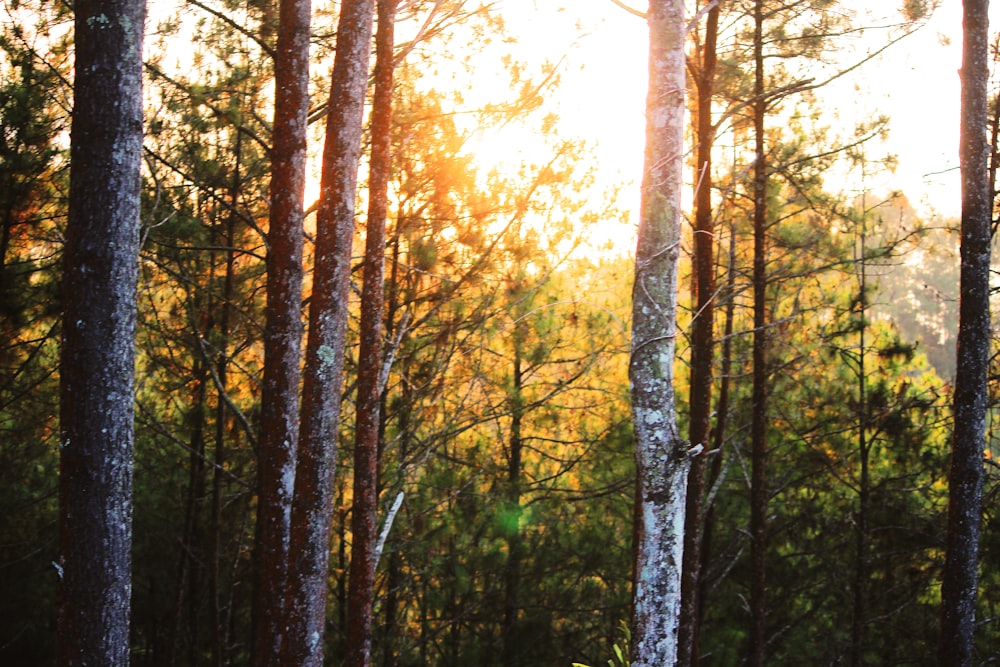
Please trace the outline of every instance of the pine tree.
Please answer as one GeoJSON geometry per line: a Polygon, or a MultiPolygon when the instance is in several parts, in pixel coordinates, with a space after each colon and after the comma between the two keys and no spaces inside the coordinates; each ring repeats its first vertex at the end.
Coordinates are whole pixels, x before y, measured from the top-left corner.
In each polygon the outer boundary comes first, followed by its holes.
{"type": "MultiPolygon", "coordinates": [[[[302,394],[300,443],[296,459],[294,503],[292,507],[290,561],[297,576],[293,585],[302,587],[301,592],[289,594],[306,600],[307,664],[322,665],[324,646],[322,639],[325,619],[334,477],[338,450],[337,440],[346,343],[351,262],[355,223],[354,216],[363,123],[363,108],[367,87],[374,8],[374,0],[346,0],[341,4],[337,35],[337,45],[328,103],[312,286],[302,394]]],[[[304,647],[288,647],[297,651],[304,647]]]]}
{"type": "Polygon", "coordinates": [[[979,541],[982,515],[983,464],[987,401],[987,376],[990,354],[989,276],[993,184],[989,183],[987,121],[987,86],[989,74],[988,0],[964,0],[960,153],[962,176],[962,203],[960,301],[957,365],[954,399],[954,427],[950,473],[947,551],[942,588],[942,637],[939,658],[942,665],[971,665],[973,660],[979,541]]]}
{"type": "Polygon", "coordinates": [[[676,0],[653,0],[649,8],[650,46],[646,146],[633,296],[632,350],[630,364],[636,444],[638,540],[635,545],[635,584],[631,657],[635,667],[671,665],[676,661],[686,487],[691,456],[698,452],[690,451],[679,435],[674,404],[673,372],[677,300],[677,265],[680,237],[685,71],[684,45],[685,37],[684,3],[676,0]]]}
{"type": "Polygon", "coordinates": [[[75,4],[76,72],[72,131],[69,214],[64,262],[60,413],[60,555],[56,570],[60,577],[58,627],[60,665],[129,665],[132,519],[134,361],[139,231],[139,171],[142,135],[141,72],[145,4],[143,0],[83,1],[75,4]]]}
{"type": "Polygon", "coordinates": [[[282,0],[279,9],[278,37],[275,56],[275,112],[272,136],[271,197],[267,260],[267,289],[260,451],[257,470],[258,506],[257,521],[254,654],[259,664],[270,664],[276,650],[297,651],[308,645],[307,632],[296,632],[304,623],[308,607],[288,577],[296,453],[299,441],[299,400],[302,329],[303,219],[309,97],[309,56],[311,0],[282,0]]]}
{"type": "MultiPolygon", "coordinates": [[[[713,180],[712,157],[715,130],[712,114],[716,70],[720,4],[716,1],[708,10],[703,43],[697,50],[698,65],[694,76],[697,87],[696,117],[697,129],[697,158],[694,171],[695,193],[692,300],[694,311],[691,337],[689,442],[709,450],[711,433],[711,409],[715,315],[715,222],[712,201],[713,180]]],[[[686,507],[678,663],[684,665],[691,664],[697,660],[700,607],[701,551],[704,527],[704,500],[707,457],[695,457],[688,479],[686,507]]]]}
{"type": "Polygon", "coordinates": [[[388,214],[388,189],[392,165],[391,144],[395,48],[394,27],[397,0],[377,0],[377,30],[375,42],[374,90],[371,132],[370,176],[368,181],[369,203],[360,316],[361,327],[358,360],[352,520],[351,524],[352,546],[348,601],[347,653],[344,664],[368,667],[372,664],[373,619],[375,600],[375,571],[378,565],[378,479],[381,426],[381,397],[382,393],[384,281],[386,221],[388,214]]]}

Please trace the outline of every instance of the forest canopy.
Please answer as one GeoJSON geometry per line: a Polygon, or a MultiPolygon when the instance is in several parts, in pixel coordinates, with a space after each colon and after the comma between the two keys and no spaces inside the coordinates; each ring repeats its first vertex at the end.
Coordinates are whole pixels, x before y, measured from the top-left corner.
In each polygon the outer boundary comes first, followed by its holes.
{"type": "MultiPolygon", "coordinates": [[[[640,175],[649,51],[644,8],[623,2],[521,3],[465,0],[189,1],[148,3],[141,63],[141,165],[138,169],[133,398],[127,651],[133,665],[338,664],[379,665],[626,665],[634,636],[633,595],[643,522],[635,413],[634,296],[644,289],[641,244],[640,175]]],[[[922,38],[956,1],[887,3],[881,14],[835,0],[686,2],[684,42],[683,151],[672,155],[683,173],[674,254],[676,317],[653,338],[670,338],[675,439],[690,457],[679,608],[680,664],[929,664],[940,642],[959,307],[959,202],[896,187],[893,173],[912,174],[907,156],[885,140],[908,120],[882,114],[864,82],[909,40],[922,38]]],[[[60,538],[60,464],[67,466],[63,383],[74,376],[63,343],[95,303],[71,303],[79,205],[71,196],[71,125],[83,112],[75,85],[80,3],[21,0],[3,3],[0,35],[0,663],[56,665],[64,568],[60,538]]],[[[998,393],[990,354],[974,658],[983,665],[1000,655],[1000,531],[993,523],[1000,447],[989,428],[998,393]]],[[[990,83],[988,128],[995,160],[1000,123],[998,90],[990,83]]]]}

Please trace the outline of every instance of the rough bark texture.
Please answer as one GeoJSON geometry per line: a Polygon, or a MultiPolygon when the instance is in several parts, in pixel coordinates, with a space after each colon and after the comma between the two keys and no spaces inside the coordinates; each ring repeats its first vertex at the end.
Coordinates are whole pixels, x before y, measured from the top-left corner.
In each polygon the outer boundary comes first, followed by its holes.
{"type": "MultiPolygon", "coordinates": [[[[711,155],[714,139],[714,129],[712,121],[712,101],[716,64],[716,46],[719,18],[719,5],[717,2],[708,12],[699,66],[697,72],[697,147],[694,240],[694,302],[696,306],[691,337],[691,361],[689,442],[708,448],[711,434],[711,400],[714,339],[715,263],[714,258],[714,221],[712,207],[712,170],[711,155]]],[[[686,665],[695,663],[698,655],[699,589],[703,527],[706,457],[695,457],[688,479],[686,512],[678,664],[686,665]]]]}
{"type": "Polygon", "coordinates": [[[942,637],[940,659],[942,665],[972,665],[979,538],[982,507],[983,457],[987,402],[987,376],[989,357],[989,290],[991,185],[988,181],[987,91],[989,55],[988,32],[988,0],[965,0],[964,5],[964,37],[960,150],[962,186],[960,301],[957,366],[954,400],[954,427],[949,485],[949,510],[946,560],[942,586],[942,637]]]}
{"type": "Polygon", "coordinates": [[[352,525],[352,553],[349,577],[347,643],[345,665],[368,667],[371,663],[375,575],[378,535],[377,516],[381,394],[379,384],[382,365],[382,325],[384,294],[385,231],[388,208],[388,183],[391,170],[391,141],[395,9],[397,0],[378,0],[378,29],[376,41],[375,85],[371,129],[372,143],[369,184],[369,205],[360,318],[361,324],[356,415],[352,525]]]}
{"type": "Polygon", "coordinates": [[[279,12],[279,33],[275,63],[275,98],[267,264],[267,292],[262,399],[262,427],[258,465],[258,500],[256,546],[256,578],[254,588],[254,665],[271,665],[280,651],[286,633],[285,612],[295,461],[299,430],[299,396],[302,325],[302,289],[303,217],[306,164],[311,0],[281,0],[279,12]]]}
{"type": "Polygon", "coordinates": [[[288,580],[289,618],[295,623],[282,664],[322,666],[334,476],[337,454],[337,428],[340,412],[357,180],[373,18],[373,0],[346,0],[341,4],[324,148],[312,292],[303,386],[300,444],[297,455],[291,535],[291,568],[296,574],[288,580]]]}
{"type": "Polygon", "coordinates": [[[55,567],[60,580],[58,618],[59,663],[63,665],[128,665],[131,580],[134,354],[138,265],[140,161],[142,137],[141,62],[145,4],[142,0],[78,0],[75,7],[75,93],[71,143],[70,195],[64,259],[60,418],[60,555],[55,567]]]}
{"type": "Polygon", "coordinates": [[[766,301],[767,279],[766,271],[767,193],[768,178],[764,136],[765,130],[764,124],[767,105],[765,94],[763,44],[763,0],[756,0],[754,8],[755,31],[754,36],[755,103],[754,114],[755,157],[753,187],[754,205],[754,250],[752,275],[753,289],[753,385],[752,389],[750,523],[751,553],[750,612],[750,643],[748,661],[753,667],[761,667],[765,664],[766,590],[766,536],[767,490],[766,486],[768,383],[767,354],[768,350],[766,301]]]}
{"type": "Polygon", "coordinates": [[[685,34],[684,3],[680,0],[652,0],[647,15],[650,29],[649,88],[647,99],[646,146],[633,298],[632,350],[630,364],[638,481],[639,528],[636,546],[632,662],[635,667],[663,667],[676,661],[686,487],[691,455],[677,430],[673,385],[677,295],[677,263],[680,235],[685,84],[685,34]]]}

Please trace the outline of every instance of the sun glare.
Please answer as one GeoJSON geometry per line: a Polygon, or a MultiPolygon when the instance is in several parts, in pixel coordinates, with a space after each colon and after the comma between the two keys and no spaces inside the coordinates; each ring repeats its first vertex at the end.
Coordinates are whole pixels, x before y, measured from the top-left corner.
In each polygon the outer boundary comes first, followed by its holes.
{"type": "MultiPolygon", "coordinates": [[[[558,71],[558,83],[546,92],[542,112],[556,116],[551,138],[540,134],[538,117],[512,121],[496,128],[468,126],[466,148],[483,183],[492,171],[504,176],[515,176],[523,166],[543,162],[551,156],[553,139],[577,139],[587,142],[586,166],[595,172],[590,196],[595,202],[617,190],[616,205],[625,215],[597,223],[589,230],[588,246],[612,247],[614,253],[632,253],[637,219],[644,139],[647,28],[644,21],[604,0],[579,0],[575,2],[504,2],[504,21],[512,39],[492,45],[468,63],[457,63],[432,83],[436,86],[452,86],[462,91],[463,102],[469,109],[514,98],[500,61],[505,56],[534,68],[548,62],[558,71]]],[[[898,167],[868,181],[865,186],[878,191],[902,190],[926,213],[956,214],[958,209],[957,140],[953,132],[927,132],[927,126],[957,128],[958,42],[954,37],[960,29],[959,0],[945,0],[928,25],[896,45],[873,63],[817,92],[823,112],[822,122],[846,127],[868,114],[885,113],[891,117],[891,131],[885,144],[871,149],[898,156],[898,167]],[[925,82],[933,80],[937,93],[927,97],[925,82]]],[[[318,163],[307,189],[307,201],[313,202],[318,194],[318,163]]],[[[833,170],[830,174],[830,189],[850,176],[833,170]]],[[[690,185],[685,190],[685,206],[690,208],[690,185]]],[[[870,42],[885,36],[878,31],[872,32],[870,42]]]]}
{"type": "Polygon", "coordinates": [[[540,150],[531,151],[531,147],[539,143],[524,126],[511,124],[497,129],[477,129],[470,133],[465,145],[465,152],[474,158],[474,163],[481,180],[491,172],[496,171],[505,174],[512,174],[523,164],[533,158],[542,158],[540,150]]]}

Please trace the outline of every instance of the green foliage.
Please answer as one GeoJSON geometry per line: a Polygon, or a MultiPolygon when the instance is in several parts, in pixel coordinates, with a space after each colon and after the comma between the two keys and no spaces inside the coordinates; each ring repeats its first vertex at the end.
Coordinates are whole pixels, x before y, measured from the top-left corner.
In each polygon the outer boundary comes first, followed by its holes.
{"type": "MultiPolygon", "coordinates": [[[[621,639],[612,645],[614,657],[607,660],[608,667],[629,667],[631,663],[628,658],[631,638],[631,632],[627,622],[621,621],[620,625],[621,633],[621,639]]],[[[584,663],[574,662],[571,667],[590,667],[584,663]]]]}
{"type": "MultiPolygon", "coordinates": [[[[383,504],[406,492],[378,570],[376,662],[403,665],[500,665],[506,649],[512,665],[627,665],[634,482],[633,435],[627,398],[629,259],[576,253],[591,222],[619,216],[612,202],[594,197],[587,145],[562,138],[548,95],[559,68],[508,59],[499,66],[511,95],[474,106],[440,74],[504,43],[500,15],[459,2],[407,3],[401,21],[429,22],[425,40],[411,45],[397,75],[384,343],[393,356],[384,394],[380,473],[383,504]],[[486,168],[474,151],[480,136],[522,119],[539,152],[511,168],[486,168]]],[[[826,190],[836,160],[860,165],[864,150],[830,151],[834,139],[814,104],[775,98],[768,147],[772,169],[768,189],[770,396],[769,664],[836,664],[849,652],[857,556],[866,557],[866,663],[919,664],[934,651],[944,524],[944,481],[953,339],[956,238],[946,229],[925,229],[902,197],[874,207],[826,190]],[[866,545],[858,552],[862,447],[867,455],[866,545]],[[863,259],[874,278],[862,288],[856,266],[863,259]]],[[[151,33],[139,317],[132,655],[137,664],[246,664],[248,656],[263,299],[269,166],[269,81],[275,3],[225,3],[218,17],[189,5],[151,33]],[[174,58],[180,36],[187,40],[184,64],[174,58]]],[[[59,274],[70,54],[66,3],[8,2],[20,18],[0,31],[0,215],[4,216],[0,299],[0,663],[41,665],[53,660],[51,617],[55,594],[59,274]]],[[[747,449],[751,329],[747,298],[752,248],[745,107],[732,106],[733,163],[718,171],[718,227],[719,251],[718,355],[728,343],[730,368],[714,381],[730,383],[731,399],[715,416],[727,418],[710,485],[702,658],[715,664],[738,664],[746,651],[749,591],[747,449]],[[723,337],[721,326],[731,303],[734,329],[723,337]]],[[[770,87],[792,84],[803,58],[829,53],[826,36],[844,27],[829,2],[810,1],[796,20],[772,23],[770,87]]],[[[350,543],[349,455],[338,469],[328,638],[331,661],[341,655],[350,543]]],[[[1000,617],[996,502],[1000,443],[989,441],[980,618],[1000,617]]],[[[738,105],[752,97],[743,39],[720,52],[719,102],[738,105]]],[[[677,407],[685,417],[688,310],[680,318],[677,407]]],[[[334,45],[325,27],[314,36],[316,63],[326,63],[334,45]]],[[[347,397],[355,377],[356,314],[350,322],[347,397]]],[[[878,117],[847,138],[850,144],[885,131],[878,117]]],[[[988,623],[978,640],[983,658],[998,651],[988,623]]],[[[354,415],[348,399],[340,430],[350,436],[354,415]]],[[[928,3],[906,2],[904,12],[916,19],[928,3]]]]}
{"type": "Polygon", "coordinates": [[[0,662],[12,664],[44,664],[54,660],[54,639],[51,628],[55,602],[57,543],[57,458],[58,343],[60,227],[65,214],[65,172],[61,168],[65,154],[59,138],[66,128],[65,100],[69,67],[63,30],[58,27],[66,18],[62,9],[25,2],[6,7],[7,16],[32,19],[28,26],[5,21],[0,28],[0,455],[3,461],[0,474],[0,662]]]}

